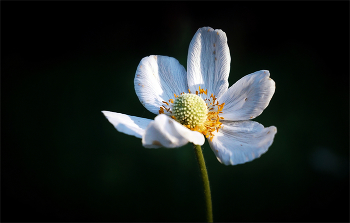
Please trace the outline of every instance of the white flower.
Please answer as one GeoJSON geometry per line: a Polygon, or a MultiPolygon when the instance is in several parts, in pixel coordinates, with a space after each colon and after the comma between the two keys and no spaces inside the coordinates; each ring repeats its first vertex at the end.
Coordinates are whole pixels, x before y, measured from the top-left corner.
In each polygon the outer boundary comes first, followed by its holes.
{"type": "Polygon", "coordinates": [[[220,162],[226,165],[232,165],[244,163],[254,159],[265,153],[272,143],[277,130],[274,126],[266,128],[262,125],[254,121],[248,121],[261,114],[268,105],[275,91],[275,83],[266,69],[244,76],[228,89],[228,79],[231,61],[226,34],[221,30],[214,30],[209,27],[202,27],[196,32],[189,46],[187,64],[187,74],[184,67],[173,57],[151,55],[142,59],[137,69],[134,81],[135,91],[141,103],[151,112],[159,115],[153,120],[106,111],[101,111],[118,131],[141,138],[143,146],[147,148],[157,148],[161,147],[172,148],[181,147],[189,142],[199,145],[203,145],[207,136],[211,148],[220,162]]]}

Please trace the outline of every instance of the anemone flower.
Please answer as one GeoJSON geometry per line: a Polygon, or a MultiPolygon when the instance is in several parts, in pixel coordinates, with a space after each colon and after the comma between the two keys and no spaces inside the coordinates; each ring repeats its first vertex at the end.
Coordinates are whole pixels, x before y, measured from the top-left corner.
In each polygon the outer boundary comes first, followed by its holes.
{"type": "Polygon", "coordinates": [[[270,77],[269,71],[261,70],[245,76],[228,89],[228,81],[231,59],[226,34],[221,29],[215,30],[209,27],[202,27],[196,32],[189,46],[187,64],[187,70],[174,58],[165,56],[153,55],[143,58],[137,68],[134,83],[136,93],[140,101],[146,109],[157,115],[154,120],[106,111],[101,111],[118,131],[141,138],[143,146],[147,148],[175,148],[183,146],[189,142],[199,145],[203,145],[205,141],[204,137],[208,138],[209,145],[220,162],[226,165],[232,165],[244,163],[259,157],[270,147],[277,131],[276,127],[272,126],[267,128],[257,122],[250,120],[260,115],[268,105],[275,91],[275,83],[270,77]]]}
{"type": "Polygon", "coordinates": [[[275,91],[275,83],[270,77],[269,71],[263,70],[244,76],[228,89],[228,81],[231,59],[226,34],[220,29],[215,30],[209,27],[202,27],[196,32],[189,46],[187,62],[187,70],[174,58],[165,56],[153,55],[143,58],[137,68],[134,83],[136,93],[143,106],[151,112],[157,115],[154,120],[107,111],[102,111],[111,124],[119,131],[142,139],[142,145],[147,148],[175,148],[183,146],[189,142],[193,143],[201,173],[206,201],[208,223],[213,221],[210,189],[208,176],[201,148],[207,138],[210,146],[219,161],[226,165],[232,165],[245,163],[259,157],[268,150],[272,143],[277,130],[274,126],[266,128],[257,122],[250,120],[260,115],[268,105],[275,91]]]}

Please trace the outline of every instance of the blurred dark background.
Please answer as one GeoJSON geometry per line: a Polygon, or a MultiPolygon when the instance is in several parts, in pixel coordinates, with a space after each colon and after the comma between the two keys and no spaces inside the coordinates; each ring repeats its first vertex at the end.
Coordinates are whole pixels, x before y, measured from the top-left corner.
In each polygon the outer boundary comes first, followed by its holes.
{"type": "Polygon", "coordinates": [[[174,57],[186,68],[188,46],[198,27],[209,26],[226,32],[231,54],[230,86],[243,76],[262,69],[268,69],[277,86],[270,104],[256,120],[266,126],[275,125],[278,130],[275,140],[268,152],[258,159],[242,165],[226,166],[219,163],[207,142],[203,147],[211,185],[215,221],[349,221],[349,2],[172,2],[166,3],[151,2],[1,2],[1,215],[2,221],[205,221],[205,208],[200,176],[191,144],[177,149],[162,149],[152,150],[143,148],[140,139],[117,132],[102,114],[101,109],[142,117],[155,118],[140,103],[132,86],[137,65],[143,57],[154,54],[174,57]]]}

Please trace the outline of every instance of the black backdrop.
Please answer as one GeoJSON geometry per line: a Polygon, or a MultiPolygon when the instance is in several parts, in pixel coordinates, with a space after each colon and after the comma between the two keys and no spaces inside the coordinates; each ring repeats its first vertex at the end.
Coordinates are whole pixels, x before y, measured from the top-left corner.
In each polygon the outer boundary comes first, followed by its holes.
{"type": "Polygon", "coordinates": [[[349,221],[349,2],[166,2],[3,2],[1,6],[1,221],[205,221],[204,202],[198,168],[190,145],[177,149],[148,150],[142,147],[140,139],[117,132],[102,115],[101,109],[149,118],[155,117],[140,104],[133,88],[133,80],[137,65],[143,57],[153,54],[176,57],[186,68],[187,49],[192,37],[198,28],[208,26],[226,32],[231,54],[230,86],[245,75],[263,69],[269,70],[277,88],[269,106],[256,120],[266,126],[276,125],[278,131],[272,146],[261,158],[242,165],[226,166],[218,163],[207,142],[203,147],[211,183],[215,221],[349,221]]]}

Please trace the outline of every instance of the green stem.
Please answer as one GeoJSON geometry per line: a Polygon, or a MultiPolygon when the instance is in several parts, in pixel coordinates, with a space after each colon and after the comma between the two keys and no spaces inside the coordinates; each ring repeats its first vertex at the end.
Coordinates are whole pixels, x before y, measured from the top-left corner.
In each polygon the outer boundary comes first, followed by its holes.
{"type": "Polygon", "coordinates": [[[210,188],[208,175],[205,163],[204,157],[202,151],[202,149],[200,145],[194,145],[194,148],[199,166],[203,183],[205,197],[206,203],[207,218],[207,222],[213,222],[212,205],[210,188]]]}

